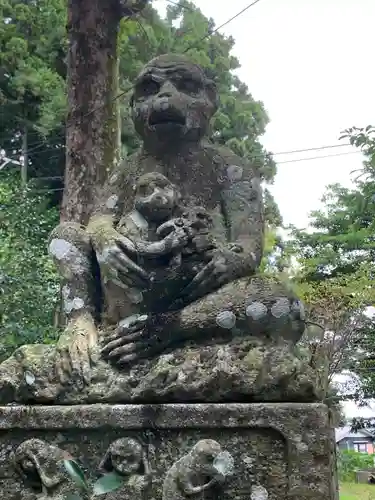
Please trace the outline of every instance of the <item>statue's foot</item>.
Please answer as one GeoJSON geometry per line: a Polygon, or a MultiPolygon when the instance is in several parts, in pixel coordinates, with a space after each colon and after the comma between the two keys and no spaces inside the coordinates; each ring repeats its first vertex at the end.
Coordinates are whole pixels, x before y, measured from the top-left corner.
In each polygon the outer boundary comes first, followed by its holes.
{"type": "Polygon", "coordinates": [[[136,362],[139,360],[153,357],[162,352],[167,346],[166,342],[157,338],[155,334],[152,336],[150,317],[147,315],[133,315],[120,322],[112,335],[104,339],[103,345],[101,352],[103,358],[119,366],[128,365],[136,362]]]}

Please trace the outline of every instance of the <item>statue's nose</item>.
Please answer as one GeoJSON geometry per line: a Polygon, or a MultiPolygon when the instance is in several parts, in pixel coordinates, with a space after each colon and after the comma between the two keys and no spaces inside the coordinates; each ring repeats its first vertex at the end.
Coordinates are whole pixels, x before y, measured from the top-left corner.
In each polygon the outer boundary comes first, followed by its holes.
{"type": "Polygon", "coordinates": [[[160,89],[158,95],[160,98],[165,97],[171,97],[173,94],[175,90],[175,89],[174,85],[170,82],[165,82],[160,89]]]}

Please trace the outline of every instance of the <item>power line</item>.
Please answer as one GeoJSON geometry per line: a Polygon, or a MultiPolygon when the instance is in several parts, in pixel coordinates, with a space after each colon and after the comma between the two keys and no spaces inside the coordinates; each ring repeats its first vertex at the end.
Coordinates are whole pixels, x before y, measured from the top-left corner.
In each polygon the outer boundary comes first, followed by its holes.
{"type": "MultiPolygon", "coordinates": [[[[272,153],[274,152],[267,152],[273,156],[271,157],[282,155],[287,155],[306,152],[315,151],[338,148],[347,147],[352,146],[346,142],[345,144],[339,144],[320,146],[316,146],[307,148],[290,150],[278,152],[272,153]]],[[[40,154],[44,153],[48,151],[63,152],[65,151],[65,146],[59,148],[52,146],[36,152],[36,154],[40,154]]],[[[32,156],[36,147],[33,147],[29,152],[32,156]]],[[[256,155],[252,158],[263,158],[263,155],[256,155]]],[[[60,158],[54,155],[50,159],[60,158]]],[[[282,161],[277,163],[283,163],[282,161]]],[[[355,151],[358,153],[360,151],[355,151]]]]}
{"type": "Polygon", "coordinates": [[[292,163],[296,162],[312,160],[328,158],[347,155],[358,154],[363,153],[360,151],[352,151],[350,152],[346,152],[329,155],[325,155],[312,157],[296,159],[292,160],[287,160],[279,162],[276,163],[278,164],[292,163]]]}
{"type": "Polygon", "coordinates": [[[167,2],[175,6],[180,7],[186,10],[188,10],[192,12],[195,12],[195,9],[190,7],[191,6],[183,5],[182,5],[175,1],[171,0],[167,0],[167,2]]]}
{"type": "MultiPolygon", "coordinates": [[[[216,33],[222,28],[227,25],[234,20],[244,13],[249,9],[260,1],[261,0],[255,0],[229,19],[219,26],[213,30],[208,31],[206,35],[201,38],[198,42],[199,43],[203,41],[210,36],[215,33],[216,33]]],[[[194,48],[195,44],[191,44],[187,49],[185,49],[183,53],[185,53],[194,48]]]]}
{"type": "Polygon", "coordinates": [[[327,146],[312,147],[304,149],[300,149],[287,151],[283,152],[273,153],[273,155],[280,155],[296,153],[304,152],[321,150],[335,148],[343,147],[347,146],[351,146],[350,144],[346,143],[345,144],[325,145],[327,146]]]}
{"type": "MultiPolygon", "coordinates": [[[[318,156],[314,157],[302,158],[292,160],[288,160],[279,162],[276,162],[278,166],[279,164],[292,163],[311,160],[322,159],[339,156],[354,154],[358,154],[361,152],[357,151],[352,151],[354,152],[336,153],[338,154],[326,155],[318,156]]],[[[65,188],[56,188],[54,189],[46,189],[42,191],[50,192],[61,191],[65,188]]],[[[41,177],[40,178],[36,177],[35,180],[50,179],[41,177]]],[[[63,177],[61,177],[58,179],[63,179],[63,177]]],[[[58,178],[56,177],[55,177],[56,181],[58,178]]]]}
{"type": "MultiPolygon", "coordinates": [[[[190,45],[183,53],[185,53],[195,47],[196,43],[199,43],[218,31],[218,30],[227,25],[234,20],[244,13],[249,9],[261,0],[255,0],[225,22],[215,29],[207,32],[206,35],[199,40],[195,43],[190,45]]],[[[135,87],[133,84],[112,99],[112,103],[122,97],[135,87]]],[[[107,104],[102,104],[94,108],[84,115],[83,114],[82,120],[86,118],[99,109],[105,106],[107,104]]]]}

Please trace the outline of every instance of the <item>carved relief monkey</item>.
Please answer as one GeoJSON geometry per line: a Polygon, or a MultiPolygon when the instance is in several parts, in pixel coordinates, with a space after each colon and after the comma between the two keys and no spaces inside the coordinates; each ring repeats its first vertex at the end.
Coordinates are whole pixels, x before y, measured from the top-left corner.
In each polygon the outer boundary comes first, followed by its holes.
{"type": "MultiPolygon", "coordinates": [[[[152,481],[152,474],[146,453],[141,444],[138,440],[126,437],[124,438],[119,438],[110,445],[104,457],[99,466],[99,472],[104,473],[108,473],[114,471],[125,478],[124,485],[120,494],[122,499],[136,500],[145,498],[145,492],[149,491],[152,481]]],[[[118,498],[118,491],[114,497],[118,498]]]]}
{"type": "Polygon", "coordinates": [[[63,469],[62,464],[62,460],[66,457],[66,453],[61,449],[42,440],[33,438],[22,442],[11,455],[11,459],[17,472],[27,485],[42,495],[41,499],[52,498],[56,500],[61,500],[65,499],[66,489],[69,485],[66,474],[63,469]]]}
{"type": "Polygon", "coordinates": [[[222,452],[220,444],[214,440],[208,439],[204,439],[197,442],[189,452],[173,464],[167,473],[163,485],[163,500],[184,500],[188,498],[195,497],[205,491],[222,485],[226,478],[215,467],[215,461],[222,452]]]}

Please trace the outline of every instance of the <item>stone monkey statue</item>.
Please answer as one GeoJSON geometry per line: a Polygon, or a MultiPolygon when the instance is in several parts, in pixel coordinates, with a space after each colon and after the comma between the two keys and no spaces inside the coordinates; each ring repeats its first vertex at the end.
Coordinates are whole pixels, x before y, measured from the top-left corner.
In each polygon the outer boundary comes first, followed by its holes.
{"type": "Polygon", "coordinates": [[[179,203],[181,196],[179,190],[162,174],[154,172],[143,175],[138,179],[134,187],[134,210],[121,218],[116,228],[118,232],[129,239],[129,246],[124,250],[133,256],[145,259],[157,259],[161,257],[173,257],[180,256],[181,250],[187,243],[189,238],[188,231],[183,219],[179,217],[182,211],[179,203]],[[178,218],[177,222],[173,220],[178,218]]]}
{"type": "Polygon", "coordinates": [[[40,439],[32,438],[21,443],[12,454],[11,457],[16,471],[28,486],[42,495],[37,498],[46,499],[51,498],[55,500],[64,500],[66,497],[67,488],[71,487],[68,480],[62,465],[62,460],[66,458],[66,454],[63,450],[40,439]]]}
{"type": "MultiPolygon", "coordinates": [[[[50,249],[59,265],[64,280],[71,291],[70,300],[76,307],[69,312],[69,324],[59,343],[56,369],[68,379],[74,374],[88,381],[90,370],[90,348],[98,339],[95,323],[95,315],[98,309],[95,294],[98,284],[92,271],[92,252],[104,258],[99,266],[109,265],[116,272],[120,272],[122,282],[128,286],[148,288],[151,278],[150,273],[124,250],[123,237],[115,228],[121,214],[131,211],[134,203],[133,181],[145,173],[158,171],[180,188],[184,206],[190,209],[200,205],[210,214],[213,224],[210,233],[218,243],[214,249],[208,244],[197,245],[201,266],[197,267],[195,276],[184,285],[178,296],[181,306],[178,311],[163,310],[143,315],[130,324],[119,324],[115,333],[109,337],[102,353],[122,365],[159,354],[169,347],[188,340],[214,338],[221,333],[217,318],[228,311],[238,331],[264,338],[285,339],[296,343],[303,334],[305,326],[299,303],[294,295],[282,284],[255,275],[262,259],[264,228],[263,202],[259,171],[228,149],[209,143],[206,139],[210,121],[218,106],[217,92],[214,84],[200,67],[181,55],[164,55],[151,60],[141,72],[135,83],[131,104],[134,125],[143,142],[143,148],[116,168],[103,189],[102,196],[85,231],[77,226],[62,224],[53,232],[50,249]]],[[[111,322],[111,318],[102,313],[102,323],[111,322]]],[[[105,303],[104,312],[109,309],[105,303]]]]}
{"type": "Polygon", "coordinates": [[[104,473],[109,473],[113,471],[126,478],[124,486],[121,490],[116,492],[114,496],[116,499],[120,495],[122,499],[136,500],[145,498],[145,491],[151,487],[152,481],[152,475],[149,463],[142,445],[135,439],[126,437],[115,440],[109,447],[104,457],[99,466],[99,472],[104,473]]]}
{"type": "Polygon", "coordinates": [[[214,440],[208,439],[202,439],[196,443],[189,453],[188,453],[174,463],[167,473],[163,485],[162,500],[184,500],[188,498],[201,498],[200,494],[207,490],[220,486],[224,483],[226,477],[219,472],[215,467],[215,460],[222,452],[220,444],[214,440]]]}

